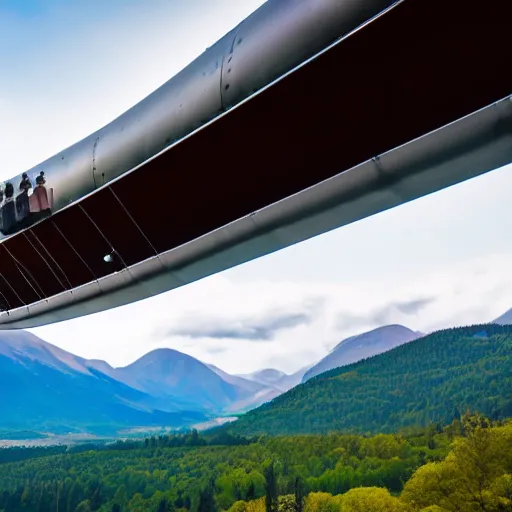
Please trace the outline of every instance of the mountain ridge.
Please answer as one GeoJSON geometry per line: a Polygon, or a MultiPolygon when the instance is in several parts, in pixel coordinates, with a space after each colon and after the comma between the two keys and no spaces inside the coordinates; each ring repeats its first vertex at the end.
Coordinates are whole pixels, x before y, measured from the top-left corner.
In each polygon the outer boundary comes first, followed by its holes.
{"type": "Polygon", "coordinates": [[[351,364],[363,359],[385,352],[405,343],[412,341],[421,337],[421,334],[399,324],[391,324],[349,337],[340,342],[321,360],[306,371],[301,381],[303,383],[315,376],[335,368],[351,364]]]}
{"type": "Polygon", "coordinates": [[[125,367],[115,368],[103,360],[82,358],[53,345],[29,332],[21,330],[0,332],[0,390],[4,396],[0,430],[17,429],[45,430],[60,433],[62,429],[72,431],[95,431],[104,427],[111,430],[118,427],[141,426],[163,426],[180,427],[208,421],[224,411],[229,414],[249,409],[275,397],[277,393],[268,387],[236,377],[228,378],[228,374],[217,368],[217,374],[203,362],[173,349],[155,349],[125,367]],[[224,379],[219,375],[222,371],[224,379]]]}
{"type": "Polygon", "coordinates": [[[493,323],[494,323],[502,325],[511,325],[512,323],[512,308],[494,320],[493,323]]]}
{"type": "Polygon", "coordinates": [[[225,381],[205,364],[193,357],[173,349],[161,348],[147,353],[129,365],[116,369],[117,377],[124,383],[160,398],[193,395],[194,399],[185,400],[185,403],[209,410],[227,406],[239,399],[248,398],[249,392],[238,386],[225,381]]]}
{"type": "MultiPolygon", "coordinates": [[[[111,431],[118,427],[133,425],[157,425],[178,426],[205,418],[205,414],[198,411],[164,411],[159,409],[153,398],[121,383],[100,372],[94,371],[84,371],[83,366],[66,367],[58,357],[52,360],[48,355],[52,349],[42,346],[43,361],[35,359],[33,351],[25,358],[16,350],[6,349],[7,343],[0,343],[2,350],[0,357],[0,390],[2,414],[0,429],[27,429],[56,432],[111,431]]],[[[36,351],[42,349],[39,342],[32,346],[30,336],[24,337],[25,333],[21,332],[15,335],[23,346],[28,345],[36,351]]]]}

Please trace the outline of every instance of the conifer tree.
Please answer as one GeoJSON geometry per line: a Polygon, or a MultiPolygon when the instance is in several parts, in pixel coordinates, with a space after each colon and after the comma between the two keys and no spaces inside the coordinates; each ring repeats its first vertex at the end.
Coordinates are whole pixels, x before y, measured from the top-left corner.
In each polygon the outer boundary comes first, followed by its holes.
{"type": "Polygon", "coordinates": [[[278,508],[277,497],[277,486],[275,474],[274,463],[272,462],[265,470],[265,477],[266,499],[266,512],[277,512],[278,508]]]}

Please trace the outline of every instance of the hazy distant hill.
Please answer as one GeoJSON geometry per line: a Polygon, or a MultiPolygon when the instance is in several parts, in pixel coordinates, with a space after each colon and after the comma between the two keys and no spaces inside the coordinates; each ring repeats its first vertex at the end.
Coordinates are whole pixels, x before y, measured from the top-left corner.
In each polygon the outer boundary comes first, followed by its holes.
{"type": "Polygon", "coordinates": [[[258,393],[269,388],[267,385],[241,376],[233,375],[227,373],[216,366],[212,364],[205,365],[209,368],[225,381],[229,383],[245,390],[251,393],[258,393]]]}
{"type": "Polygon", "coordinates": [[[287,374],[281,371],[274,369],[265,369],[254,372],[250,374],[240,375],[240,377],[254,381],[274,388],[282,392],[287,391],[301,382],[301,380],[307,368],[304,368],[292,374],[287,374]]]}
{"type": "Polygon", "coordinates": [[[143,426],[156,425],[179,426],[194,423],[207,417],[203,412],[164,412],[155,408],[153,398],[87,366],[87,360],[72,355],[24,331],[11,331],[0,333],[0,429],[30,429],[57,432],[77,431],[83,429],[91,431],[110,430],[124,426],[139,425],[143,426]]]}
{"type": "Polygon", "coordinates": [[[421,334],[413,331],[401,325],[388,325],[346,339],[341,342],[324,358],[305,373],[301,381],[304,382],[317,375],[336,368],[353,363],[358,361],[387,351],[403,344],[419,338],[421,334]]]}
{"type": "Polygon", "coordinates": [[[368,359],[321,374],[298,386],[270,402],[246,414],[227,428],[238,434],[261,434],[323,433],[335,430],[344,430],[361,432],[382,431],[394,431],[405,426],[439,421],[447,423],[468,409],[477,410],[492,418],[512,417],[512,327],[491,324],[439,331],[368,359]]]}
{"type": "Polygon", "coordinates": [[[502,325],[511,325],[512,323],[512,307],[511,309],[493,321],[493,323],[499,324],[502,325]]]}

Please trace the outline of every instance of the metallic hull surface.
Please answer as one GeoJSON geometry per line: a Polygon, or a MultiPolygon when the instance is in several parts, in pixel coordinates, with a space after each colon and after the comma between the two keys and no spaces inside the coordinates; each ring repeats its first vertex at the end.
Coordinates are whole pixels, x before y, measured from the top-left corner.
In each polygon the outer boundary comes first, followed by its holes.
{"type": "Polygon", "coordinates": [[[7,311],[0,314],[0,328],[26,328],[94,313],[161,293],[507,164],[512,160],[512,80],[506,64],[508,56],[507,18],[502,0],[490,0],[473,11],[461,0],[405,0],[346,37],[342,36],[387,6],[389,2],[291,1],[270,1],[159,90],[105,128],[66,151],[76,150],[73,168],[66,168],[62,155],[52,158],[65,180],[45,174],[55,193],[53,215],[0,243],[0,295],[7,311]],[[106,265],[102,257],[114,248],[119,257],[118,266],[106,265]],[[63,189],[78,194],[63,201],[63,189]]]}
{"type": "MultiPolygon", "coordinates": [[[[392,0],[270,0],[175,76],[146,98],[106,126],[77,143],[25,172],[34,184],[40,171],[44,171],[47,184],[54,196],[51,213],[55,213],[134,168],[228,110],[354,29],[392,4],[392,0]]],[[[4,183],[11,182],[17,188],[22,179],[22,173],[4,183]]],[[[27,223],[19,222],[19,228],[25,228],[27,223]]],[[[22,229],[15,229],[7,234],[12,234],[22,229]]],[[[169,173],[179,171],[169,168],[169,173]]],[[[7,236],[0,231],[0,238],[7,236]]]]}

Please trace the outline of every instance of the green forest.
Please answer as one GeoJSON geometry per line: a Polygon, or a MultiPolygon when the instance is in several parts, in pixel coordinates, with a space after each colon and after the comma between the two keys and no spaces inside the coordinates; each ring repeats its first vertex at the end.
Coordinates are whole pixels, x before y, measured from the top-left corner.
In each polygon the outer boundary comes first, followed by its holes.
{"type": "Polygon", "coordinates": [[[283,436],[246,439],[223,433],[203,437],[194,431],[185,435],[151,438],[141,442],[130,441],[95,447],[82,447],[76,451],[62,447],[44,448],[6,449],[0,464],[0,509],[4,512],[80,512],[93,511],[116,512],[218,512],[323,512],[510,511],[512,506],[512,423],[491,421],[479,415],[466,415],[446,427],[436,424],[424,429],[410,429],[399,434],[378,434],[370,437],[346,434],[283,436]]]}
{"type": "Polygon", "coordinates": [[[321,374],[254,410],[249,412],[227,428],[243,436],[263,433],[284,435],[306,433],[326,433],[332,431],[363,433],[393,432],[410,425],[426,425],[437,422],[448,424],[468,409],[477,410],[492,419],[512,417],[512,326],[490,324],[439,331],[374,357],[321,374]]]}

